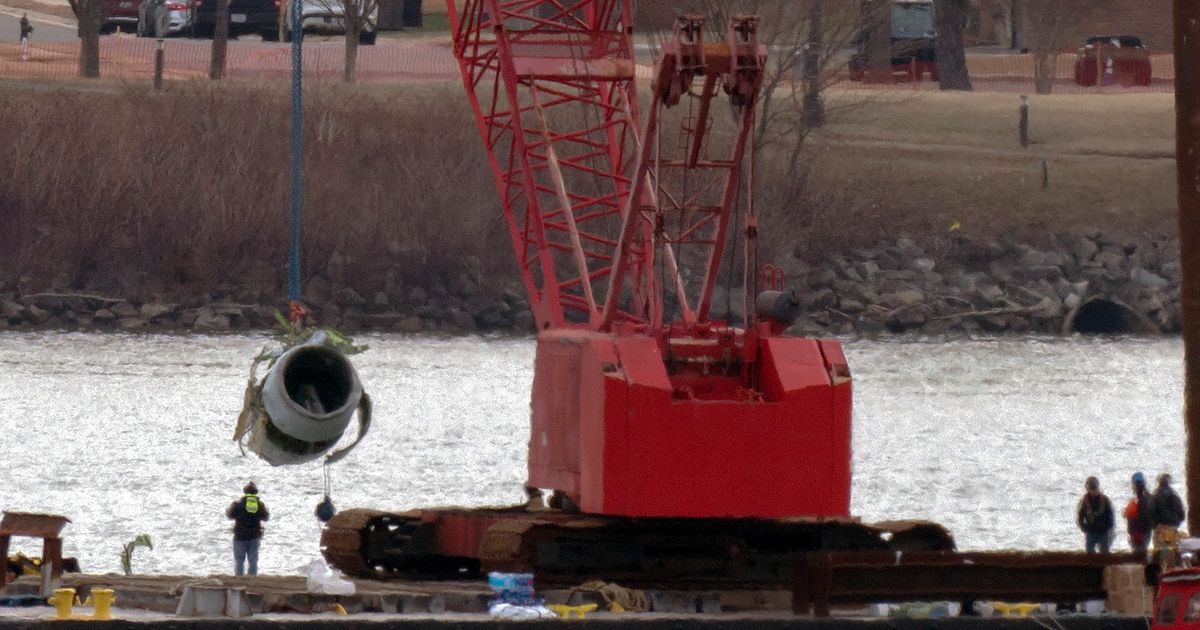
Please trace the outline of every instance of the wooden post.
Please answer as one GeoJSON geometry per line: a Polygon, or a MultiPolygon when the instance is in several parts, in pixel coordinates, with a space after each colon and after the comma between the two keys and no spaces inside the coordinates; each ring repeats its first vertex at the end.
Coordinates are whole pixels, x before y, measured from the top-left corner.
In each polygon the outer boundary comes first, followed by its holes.
{"type": "Polygon", "coordinates": [[[154,90],[161,91],[163,87],[164,55],[164,40],[160,38],[156,41],[154,68],[154,90]]]}
{"type": "Polygon", "coordinates": [[[61,578],[63,571],[62,542],[62,538],[48,538],[43,538],[43,547],[42,560],[43,566],[47,563],[52,563],[51,577],[56,579],[61,578]]]}
{"type": "Polygon", "coordinates": [[[10,541],[10,535],[0,535],[0,564],[2,564],[0,574],[0,589],[4,588],[7,583],[7,560],[10,541]]]}
{"type": "Polygon", "coordinates": [[[1029,144],[1029,103],[1027,95],[1020,95],[1021,103],[1019,109],[1019,140],[1022,147],[1027,148],[1029,144]]]}
{"type": "Polygon", "coordinates": [[[1194,533],[1200,532],[1200,4],[1192,0],[1174,0],[1174,37],[1176,72],[1176,152],[1178,183],[1179,227],[1182,272],[1181,291],[1182,324],[1184,343],[1184,417],[1186,436],[1186,459],[1188,530],[1194,533]]]}

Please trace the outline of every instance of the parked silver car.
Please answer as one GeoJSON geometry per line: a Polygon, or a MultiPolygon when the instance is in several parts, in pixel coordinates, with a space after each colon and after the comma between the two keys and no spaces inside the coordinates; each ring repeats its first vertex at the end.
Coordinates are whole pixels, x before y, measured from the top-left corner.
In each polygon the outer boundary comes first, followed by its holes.
{"type": "MultiPolygon", "coordinates": [[[[346,29],[345,20],[345,3],[341,0],[302,0],[302,25],[305,32],[314,32],[334,34],[344,33],[346,29]]],[[[371,9],[362,27],[359,39],[362,44],[371,45],[375,43],[377,34],[376,27],[378,20],[378,3],[373,0],[355,0],[355,4],[370,2],[371,9]]]]}
{"type": "Polygon", "coordinates": [[[144,37],[163,37],[183,33],[191,27],[194,19],[194,13],[191,0],[141,0],[138,13],[138,22],[137,35],[144,37]]]}

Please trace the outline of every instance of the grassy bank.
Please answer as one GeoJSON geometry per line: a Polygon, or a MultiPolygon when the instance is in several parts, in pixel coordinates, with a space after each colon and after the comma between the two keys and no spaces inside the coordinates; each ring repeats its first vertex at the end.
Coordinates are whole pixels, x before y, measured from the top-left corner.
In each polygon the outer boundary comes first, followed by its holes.
{"type": "Polygon", "coordinates": [[[830,226],[806,236],[816,249],[900,233],[934,236],[953,230],[984,239],[1007,236],[1036,243],[1052,232],[1092,228],[1123,235],[1175,233],[1175,187],[1173,94],[1031,96],[1030,147],[1021,148],[1017,134],[1019,95],[986,93],[866,93],[852,91],[830,94],[834,122],[809,138],[810,207],[788,211],[814,215],[814,227],[830,226]]]}
{"type": "MultiPolygon", "coordinates": [[[[110,85],[85,91],[69,86],[10,84],[0,91],[0,134],[7,146],[0,154],[0,290],[82,289],[136,299],[206,297],[275,303],[284,287],[288,217],[289,103],[286,87],[197,83],[155,94],[139,86],[110,85]]],[[[903,235],[932,239],[955,231],[983,239],[1009,237],[1035,242],[1050,233],[1091,226],[1115,235],[1174,232],[1174,178],[1171,95],[1062,96],[1032,98],[1032,147],[1023,150],[1016,142],[1017,96],[990,94],[913,94],[852,92],[830,93],[832,124],[808,138],[800,194],[781,180],[780,154],[769,151],[762,165],[760,207],[767,258],[788,256],[793,250],[815,256],[903,235]]],[[[472,275],[484,290],[504,291],[515,278],[509,245],[485,157],[460,88],[454,84],[430,87],[322,85],[309,92],[306,121],[304,277],[325,276],[333,286],[351,286],[362,295],[452,283],[472,275]]]]}

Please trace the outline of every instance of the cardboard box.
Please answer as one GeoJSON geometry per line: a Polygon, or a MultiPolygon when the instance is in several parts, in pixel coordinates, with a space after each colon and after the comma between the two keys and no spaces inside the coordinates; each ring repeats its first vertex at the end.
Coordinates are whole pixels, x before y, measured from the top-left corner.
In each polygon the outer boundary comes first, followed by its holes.
{"type": "Polygon", "coordinates": [[[1103,587],[1108,592],[1131,590],[1145,587],[1145,566],[1140,564],[1110,565],[1104,569],[1103,580],[1103,587]]]}
{"type": "Polygon", "coordinates": [[[1106,605],[1109,611],[1122,615],[1152,617],[1155,600],[1155,588],[1142,586],[1134,589],[1125,589],[1109,591],[1106,605]]]}

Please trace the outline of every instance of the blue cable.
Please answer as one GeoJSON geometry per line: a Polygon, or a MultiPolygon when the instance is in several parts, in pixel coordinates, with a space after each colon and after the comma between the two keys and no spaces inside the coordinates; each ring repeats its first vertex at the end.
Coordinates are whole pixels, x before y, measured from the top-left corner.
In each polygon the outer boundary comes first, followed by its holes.
{"type": "Polygon", "coordinates": [[[300,302],[301,297],[300,254],[302,207],[302,166],[301,162],[302,150],[302,47],[303,35],[302,12],[303,0],[291,0],[292,64],[292,151],[291,174],[291,236],[289,252],[289,271],[288,292],[290,301],[300,302]]]}

